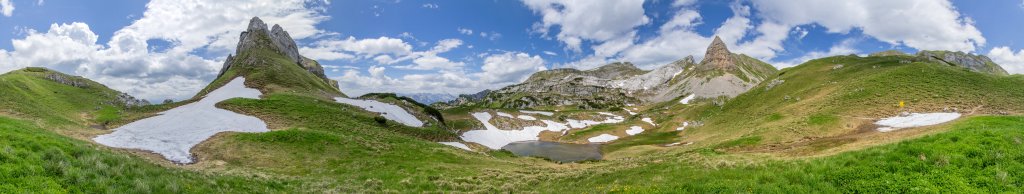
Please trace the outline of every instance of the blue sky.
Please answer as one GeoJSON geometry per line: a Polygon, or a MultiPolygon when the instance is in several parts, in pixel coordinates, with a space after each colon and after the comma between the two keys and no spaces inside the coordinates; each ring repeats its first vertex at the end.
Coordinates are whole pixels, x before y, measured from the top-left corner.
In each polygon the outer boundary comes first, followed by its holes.
{"type": "Polygon", "coordinates": [[[443,0],[303,1],[151,1],[110,0],[106,1],[0,0],[0,40],[10,40],[0,42],[0,73],[32,65],[48,67],[67,73],[84,76],[139,97],[152,100],[188,98],[215,77],[224,58],[233,51],[239,33],[244,30],[249,17],[259,16],[268,23],[282,25],[298,42],[301,54],[318,60],[325,65],[329,77],[340,81],[342,90],[351,95],[373,92],[424,93],[472,93],[518,83],[535,71],[566,67],[586,69],[617,61],[629,61],[644,69],[650,69],[692,55],[700,59],[712,36],[721,35],[732,51],[753,56],[781,68],[797,65],[807,60],[832,55],[863,54],[892,49],[912,53],[921,50],[954,50],[987,55],[1013,73],[1024,73],[1024,21],[1024,0],[977,1],[913,0],[902,1],[754,0],[727,1],[659,0],[566,1],[558,0],[521,0],[469,1],[443,0]]]}

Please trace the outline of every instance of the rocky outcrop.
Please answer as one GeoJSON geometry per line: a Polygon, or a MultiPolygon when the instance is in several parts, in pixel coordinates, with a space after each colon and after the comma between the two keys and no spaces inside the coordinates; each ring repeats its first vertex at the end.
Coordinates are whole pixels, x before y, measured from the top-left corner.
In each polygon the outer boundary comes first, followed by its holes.
{"type": "Polygon", "coordinates": [[[317,61],[307,58],[301,55],[301,61],[300,66],[307,71],[313,74],[317,77],[323,80],[333,87],[338,88],[339,86],[337,81],[328,78],[325,74],[325,72],[322,67],[317,61]]]}
{"type": "Polygon", "coordinates": [[[89,84],[85,82],[78,80],[82,78],[69,76],[64,74],[58,73],[50,72],[45,75],[46,79],[65,85],[81,88],[89,88],[89,84]]]}
{"type": "Polygon", "coordinates": [[[127,107],[136,107],[150,105],[151,103],[147,100],[142,99],[138,99],[126,93],[121,93],[116,96],[116,97],[112,103],[112,105],[119,105],[127,107]]]}
{"type": "Polygon", "coordinates": [[[1008,75],[1008,72],[989,58],[987,56],[970,54],[962,52],[942,51],[920,51],[917,55],[920,59],[938,63],[942,63],[954,66],[962,67],[977,72],[998,75],[1008,75]]]}
{"type": "MultiPolygon", "coordinates": [[[[270,32],[270,36],[271,40],[278,51],[285,55],[290,59],[295,62],[301,64],[303,60],[308,58],[303,57],[299,55],[297,46],[295,42],[286,31],[283,30],[279,25],[275,24],[270,32]]],[[[322,68],[321,70],[320,70],[322,75],[322,68]]]]}
{"type": "Polygon", "coordinates": [[[217,77],[219,77],[223,75],[228,70],[230,66],[233,62],[234,61],[234,57],[230,54],[229,55],[225,60],[219,73],[217,77]]]}
{"type": "Polygon", "coordinates": [[[729,71],[733,71],[737,69],[734,61],[732,55],[723,41],[722,41],[717,35],[707,49],[704,58],[697,67],[697,71],[722,70],[729,71]]]}

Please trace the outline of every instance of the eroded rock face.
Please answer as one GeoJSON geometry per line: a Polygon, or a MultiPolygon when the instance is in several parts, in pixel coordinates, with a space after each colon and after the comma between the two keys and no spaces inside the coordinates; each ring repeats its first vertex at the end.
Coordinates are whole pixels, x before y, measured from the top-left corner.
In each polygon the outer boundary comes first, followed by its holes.
{"type": "Polygon", "coordinates": [[[86,83],[78,80],[73,77],[58,73],[48,73],[45,77],[46,79],[62,84],[80,88],[87,88],[90,86],[86,83]]]}
{"type": "Polygon", "coordinates": [[[704,58],[701,62],[698,67],[699,70],[707,70],[714,69],[730,71],[731,70],[736,70],[736,66],[734,61],[732,59],[732,53],[728,49],[724,42],[720,38],[716,36],[713,41],[709,46],[707,50],[704,58]]]}
{"type": "Polygon", "coordinates": [[[998,75],[1008,75],[1008,72],[1000,66],[992,61],[987,56],[970,54],[961,52],[941,51],[921,51],[916,55],[929,61],[947,64],[966,68],[972,71],[998,75]]]}
{"type": "MultiPolygon", "coordinates": [[[[298,52],[297,47],[295,42],[286,31],[283,30],[279,25],[275,24],[270,32],[270,37],[274,45],[278,51],[288,56],[288,58],[297,63],[301,63],[304,57],[300,56],[298,52]]],[[[321,70],[320,70],[322,75],[322,68],[321,70]]]]}

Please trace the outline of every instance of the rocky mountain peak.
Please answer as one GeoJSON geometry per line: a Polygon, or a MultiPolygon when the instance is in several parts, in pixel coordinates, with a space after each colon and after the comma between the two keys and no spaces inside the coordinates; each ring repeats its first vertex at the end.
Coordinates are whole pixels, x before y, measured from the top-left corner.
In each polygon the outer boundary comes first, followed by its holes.
{"type": "Polygon", "coordinates": [[[732,59],[732,53],[728,49],[725,43],[724,43],[717,35],[709,46],[707,50],[704,58],[698,67],[702,70],[728,70],[736,68],[735,64],[732,59]]]}
{"type": "Polygon", "coordinates": [[[257,17],[253,17],[250,21],[247,30],[241,33],[238,45],[236,49],[236,56],[248,50],[253,48],[269,46],[272,49],[286,56],[297,64],[300,64],[302,59],[298,52],[296,43],[284,29],[276,24],[269,30],[264,22],[257,17]],[[269,40],[269,44],[264,42],[269,40]]]}
{"type": "Polygon", "coordinates": [[[302,63],[302,57],[298,54],[297,46],[295,42],[286,31],[283,30],[279,25],[275,24],[272,28],[270,35],[272,41],[277,49],[281,52],[287,56],[293,61],[297,63],[302,63]]]}
{"type": "Polygon", "coordinates": [[[334,87],[337,87],[337,82],[326,77],[322,66],[316,61],[305,57],[299,54],[296,42],[290,36],[281,26],[276,24],[269,29],[266,24],[259,17],[254,17],[250,20],[246,30],[240,33],[239,43],[236,48],[236,54],[227,56],[218,77],[223,75],[234,65],[258,65],[265,61],[261,60],[257,62],[252,54],[242,55],[250,52],[251,49],[264,49],[276,52],[286,58],[295,65],[304,69],[334,87]]]}

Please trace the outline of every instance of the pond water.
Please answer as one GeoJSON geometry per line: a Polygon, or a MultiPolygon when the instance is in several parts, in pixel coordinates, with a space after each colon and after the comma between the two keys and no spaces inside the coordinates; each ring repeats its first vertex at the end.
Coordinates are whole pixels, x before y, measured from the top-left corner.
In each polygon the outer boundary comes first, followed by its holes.
{"type": "Polygon", "coordinates": [[[507,150],[518,156],[527,156],[544,158],[561,163],[566,163],[590,160],[600,160],[602,157],[600,146],[599,144],[577,144],[540,141],[522,141],[518,142],[513,142],[501,148],[507,150]]]}

